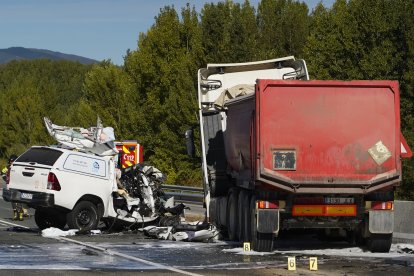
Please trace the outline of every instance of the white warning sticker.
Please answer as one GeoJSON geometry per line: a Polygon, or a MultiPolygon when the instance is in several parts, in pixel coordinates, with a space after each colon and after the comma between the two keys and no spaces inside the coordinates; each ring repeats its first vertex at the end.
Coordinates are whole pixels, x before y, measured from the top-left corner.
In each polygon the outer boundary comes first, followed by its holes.
{"type": "Polygon", "coordinates": [[[368,149],[368,153],[369,152],[371,156],[378,165],[380,165],[382,164],[391,157],[391,153],[388,149],[383,143],[384,142],[380,141],[375,144],[375,145],[368,149]]]}

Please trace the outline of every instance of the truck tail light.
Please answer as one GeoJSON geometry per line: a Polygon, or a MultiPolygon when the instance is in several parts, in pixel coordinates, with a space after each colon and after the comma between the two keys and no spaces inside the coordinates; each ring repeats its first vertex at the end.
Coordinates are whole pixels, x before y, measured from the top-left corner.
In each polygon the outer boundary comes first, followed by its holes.
{"type": "Polygon", "coordinates": [[[376,210],[393,210],[393,201],[382,202],[378,201],[375,201],[371,203],[371,209],[376,210]]]}
{"type": "Polygon", "coordinates": [[[52,190],[60,191],[61,189],[60,183],[59,182],[55,174],[50,172],[48,175],[47,189],[52,190]]]}
{"type": "Polygon", "coordinates": [[[277,201],[258,201],[257,204],[258,204],[258,208],[261,209],[278,209],[279,207],[279,202],[277,201]]]}

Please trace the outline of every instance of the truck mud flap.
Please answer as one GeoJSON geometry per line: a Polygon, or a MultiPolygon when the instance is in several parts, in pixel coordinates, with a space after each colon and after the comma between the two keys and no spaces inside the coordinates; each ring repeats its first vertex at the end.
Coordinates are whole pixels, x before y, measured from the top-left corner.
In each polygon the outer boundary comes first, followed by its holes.
{"type": "Polygon", "coordinates": [[[258,209],[257,212],[257,231],[261,233],[273,233],[277,234],[279,231],[279,210],[277,209],[258,209]]]}
{"type": "Polygon", "coordinates": [[[394,211],[376,210],[370,210],[369,213],[369,232],[373,234],[389,234],[393,233],[394,225],[394,211]]]}

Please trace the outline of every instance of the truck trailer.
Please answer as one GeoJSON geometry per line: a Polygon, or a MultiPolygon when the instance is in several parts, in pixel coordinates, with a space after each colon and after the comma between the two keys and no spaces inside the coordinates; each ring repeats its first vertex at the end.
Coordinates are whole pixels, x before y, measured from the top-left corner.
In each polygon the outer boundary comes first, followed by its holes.
{"type": "MultiPolygon", "coordinates": [[[[397,81],[332,81],[310,80],[305,61],[289,57],[256,62],[225,64],[210,64],[198,71],[198,90],[203,179],[208,220],[227,233],[229,240],[251,243],[252,248],[257,251],[271,251],[280,232],[295,229],[314,229],[321,233],[344,236],[360,245],[366,244],[372,252],[388,252],[391,246],[394,220],[394,190],[402,181],[401,157],[411,157],[412,153],[401,133],[400,126],[400,102],[399,85],[397,81]]],[[[187,136],[191,139],[191,131],[187,136]]]]}

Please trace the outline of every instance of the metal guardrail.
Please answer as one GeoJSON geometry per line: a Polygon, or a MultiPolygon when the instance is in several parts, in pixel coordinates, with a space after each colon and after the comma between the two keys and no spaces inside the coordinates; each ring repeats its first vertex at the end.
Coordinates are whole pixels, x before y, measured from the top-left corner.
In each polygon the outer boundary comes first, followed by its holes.
{"type": "Polygon", "coordinates": [[[190,203],[199,205],[203,204],[204,199],[203,188],[185,186],[171,185],[163,185],[162,188],[167,196],[173,196],[175,201],[177,202],[190,203]]]}

